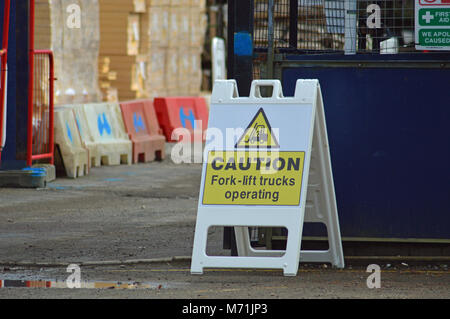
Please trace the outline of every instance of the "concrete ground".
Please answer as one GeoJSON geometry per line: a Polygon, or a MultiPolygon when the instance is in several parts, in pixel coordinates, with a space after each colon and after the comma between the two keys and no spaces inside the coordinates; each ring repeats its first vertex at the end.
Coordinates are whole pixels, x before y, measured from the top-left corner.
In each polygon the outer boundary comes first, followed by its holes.
{"type": "MultiPolygon", "coordinates": [[[[102,298],[139,299],[143,298],[160,299],[306,299],[348,299],[352,298],[361,299],[450,299],[450,275],[447,271],[437,270],[403,269],[381,270],[381,289],[369,289],[366,284],[369,275],[364,268],[357,268],[342,270],[325,269],[317,266],[302,266],[296,278],[283,277],[281,271],[223,270],[209,270],[202,276],[192,276],[189,272],[190,264],[186,262],[177,262],[149,265],[86,267],[81,268],[81,281],[115,284],[134,284],[138,283],[147,288],[123,289],[68,289],[6,288],[0,289],[0,298],[31,298],[35,299],[54,298],[74,299],[85,298],[102,298]]],[[[27,269],[19,268],[0,271],[0,277],[18,280],[58,280],[63,283],[69,275],[64,268],[44,268],[27,269]]]]}
{"type": "MultiPolygon", "coordinates": [[[[89,176],[75,180],[59,178],[45,189],[35,190],[11,189],[0,189],[0,280],[55,280],[64,281],[68,275],[65,264],[81,264],[81,279],[89,282],[134,283],[147,283],[146,288],[130,289],[56,289],[0,288],[0,298],[206,298],[415,298],[450,298],[450,273],[447,267],[413,267],[398,265],[387,266],[382,264],[382,289],[368,289],[366,282],[368,275],[365,265],[351,265],[345,270],[334,270],[322,265],[302,265],[298,277],[285,279],[280,271],[212,270],[206,272],[204,276],[190,276],[190,260],[141,264],[127,264],[120,261],[161,258],[191,255],[192,249],[201,175],[201,165],[175,165],[169,160],[162,162],[129,166],[94,168],[89,176]],[[113,265],[101,265],[95,262],[116,261],[113,265]],[[85,266],[92,262],[98,266],[85,266]]],[[[222,249],[222,230],[216,229],[210,233],[208,252],[216,255],[230,254],[222,249]]]]}

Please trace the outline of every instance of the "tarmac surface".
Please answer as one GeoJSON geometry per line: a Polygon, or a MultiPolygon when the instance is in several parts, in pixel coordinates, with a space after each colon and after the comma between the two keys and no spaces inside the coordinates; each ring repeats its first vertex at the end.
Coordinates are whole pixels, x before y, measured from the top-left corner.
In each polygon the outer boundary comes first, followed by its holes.
{"type": "MultiPolygon", "coordinates": [[[[11,288],[0,288],[0,298],[119,298],[124,299],[147,298],[181,299],[236,298],[262,299],[273,298],[450,298],[450,273],[447,266],[413,267],[406,265],[382,265],[381,280],[381,289],[368,289],[366,282],[370,274],[366,272],[366,265],[350,265],[344,270],[336,270],[324,265],[302,265],[298,276],[294,278],[284,278],[281,271],[223,270],[209,270],[202,276],[192,276],[189,271],[190,263],[188,258],[148,263],[129,263],[125,261],[191,256],[192,250],[202,167],[197,164],[176,165],[169,160],[159,162],[129,166],[93,168],[89,176],[74,180],[60,178],[49,184],[46,189],[33,190],[15,189],[0,189],[0,279],[20,283],[24,281],[54,281],[65,282],[69,274],[66,269],[69,264],[81,264],[81,280],[91,283],[91,289],[11,288]],[[96,282],[108,283],[96,286],[104,289],[94,288],[96,282]],[[109,261],[116,261],[111,264],[100,264],[109,261]]],[[[222,230],[214,229],[209,235],[208,254],[229,255],[230,251],[222,250],[222,230]]]]}
{"type": "MultiPolygon", "coordinates": [[[[4,288],[0,289],[0,298],[31,298],[35,299],[48,298],[64,299],[99,298],[139,299],[143,298],[160,299],[289,299],[351,299],[383,299],[387,298],[402,299],[449,299],[450,274],[446,271],[435,270],[401,269],[381,270],[381,289],[368,289],[366,282],[369,275],[364,268],[337,270],[315,266],[302,265],[297,277],[291,278],[283,276],[281,271],[223,270],[209,270],[202,276],[192,276],[189,272],[190,264],[185,262],[160,264],[125,266],[81,267],[81,280],[91,283],[97,283],[96,287],[105,287],[101,289],[4,288]]],[[[0,271],[0,277],[18,280],[43,280],[56,279],[63,283],[69,276],[65,268],[49,268],[37,269],[9,268],[8,271],[0,271]]]]}

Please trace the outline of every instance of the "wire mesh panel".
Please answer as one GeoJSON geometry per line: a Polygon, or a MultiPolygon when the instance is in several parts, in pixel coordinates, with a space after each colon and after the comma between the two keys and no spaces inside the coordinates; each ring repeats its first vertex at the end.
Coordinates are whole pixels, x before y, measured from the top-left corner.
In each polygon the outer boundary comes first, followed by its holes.
{"type": "MultiPolygon", "coordinates": [[[[289,48],[289,33],[290,19],[289,0],[276,0],[274,3],[274,36],[275,46],[278,48],[289,48]]],[[[269,9],[269,0],[255,0],[254,9],[255,7],[254,28],[254,40],[256,48],[266,48],[268,45],[268,33],[269,17],[268,13],[269,9]]]]}
{"type": "MultiPolygon", "coordinates": [[[[382,0],[378,1],[360,0],[274,0],[274,12],[273,16],[274,34],[274,48],[279,51],[286,50],[294,50],[315,53],[385,53],[394,54],[415,51],[414,26],[414,0],[382,0]]],[[[255,0],[254,7],[254,44],[255,50],[259,51],[267,49],[269,36],[269,0],[255,0]]]]}
{"type": "Polygon", "coordinates": [[[344,44],[344,28],[345,24],[344,3],[342,0],[331,1],[311,0],[300,0],[299,5],[298,38],[298,49],[326,51],[330,51],[343,50],[344,44]]]}
{"type": "Polygon", "coordinates": [[[53,162],[53,143],[54,139],[53,134],[53,89],[53,57],[50,51],[34,51],[33,93],[33,100],[31,113],[32,115],[32,125],[31,129],[32,135],[32,160],[49,159],[53,162]]]}
{"type": "Polygon", "coordinates": [[[414,0],[399,0],[369,1],[365,0],[363,1],[358,1],[357,10],[358,15],[357,26],[357,39],[356,48],[357,52],[375,52],[396,54],[402,52],[415,52],[414,27],[414,15],[415,5],[414,0]]]}

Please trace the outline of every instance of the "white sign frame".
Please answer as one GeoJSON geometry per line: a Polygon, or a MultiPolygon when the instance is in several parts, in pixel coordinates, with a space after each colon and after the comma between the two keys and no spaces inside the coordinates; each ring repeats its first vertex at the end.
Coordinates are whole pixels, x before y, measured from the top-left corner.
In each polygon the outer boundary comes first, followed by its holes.
{"type": "MultiPolygon", "coordinates": [[[[285,110],[309,113],[308,118],[295,118],[299,127],[303,127],[298,136],[288,137],[283,141],[279,139],[281,146],[280,151],[306,151],[303,178],[303,184],[308,186],[302,187],[300,205],[295,207],[265,206],[208,206],[202,204],[206,173],[208,162],[204,163],[191,269],[191,274],[203,274],[205,268],[235,268],[282,269],[285,276],[296,276],[298,272],[299,262],[314,262],[329,263],[338,268],[345,268],[337,208],[325,118],[321,90],[318,80],[298,80],[294,97],[284,98],[280,81],[274,80],[253,81],[250,98],[239,97],[236,83],[233,79],[215,82],[212,98],[210,124],[214,125],[220,122],[228,122],[229,126],[234,127],[240,115],[233,113],[238,110],[254,113],[261,107],[278,107],[285,110]],[[221,257],[208,256],[206,252],[208,231],[212,226],[234,227],[239,257],[221,257]],[[287,250],[283,251],[255,250],[250,246],[249,227],[279,227],[288,229],[287,250]],[[325,251],[301,251],[302,234],[304,222],[323,222],[327,227],[329,242],[329,249],[325,251]],[[270,99],[261,97],[260,87],[273,86],[273,95],[270,99]],[[298,146],[289,139],[304,141],[305,149],[291,149],[298,146]],[[227,108],[232,109],[229,116],[221,116],[220,111],[227,108]],[[291,145],[289,150],[282,145],[291,145]],[[217,117],[221,120],[214,121],[217,117]]],[[[219,151],[207,145],[205,149],[205,160],[210,151],[219,151]]],[[[238,151],[232,148],[224,151],[238,151]]],[[[251,116],[243,121],[251,120],[251,116]]]]}

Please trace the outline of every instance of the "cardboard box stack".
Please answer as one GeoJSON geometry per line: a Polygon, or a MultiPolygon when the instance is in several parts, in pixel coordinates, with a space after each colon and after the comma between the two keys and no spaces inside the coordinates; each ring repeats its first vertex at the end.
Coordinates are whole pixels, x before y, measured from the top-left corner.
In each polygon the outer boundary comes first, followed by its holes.
{"type": "Polygon", "coordinates": [[[206,2],[203,0],[191,0],[190,16],[189,53],[189,57],[190,61],[189,66],[190,68],[189,95],[198,95],[201,89],[203,76],[202,75],[202,53],[205,40],[205,35],[208,23],[207,21],[206,6],[206,2]]]}
{"type": "Polygon", "coordinates": [[[98,101],[101,97],[98,85],[97,62],[99,49],[98,0],[36,0],[35,19],[35,49],[50,49],[54,52],[55,66],[55,100],[55,104],[77,103],[98,101]],[[77,21],[81,24],[77,27],[77,21]]]}
{"type": "Polygon", "coordinates": [[[140,38],[141,34],[140,30],[141,16],[146,10],[146,4],[145,0],[99,0],[100,8],[100,30],[101,34],[100,41],[99,66],[99,82],[103,95],[103,99],[108,101],[129,100],[139,97],[145,97],[145,89],[144,85],[145,71],[145,60],[140,54],[140,38]]]}
{"type": "Polygon", "coordinates": [[[145,87],[149,97],[162,96],[166,95],[166,74],[165,76],[167,61],[167,49],[169,45],[170,19],[170,0],[148,0],[147,12],[142,16],[141,33],[141,50],[146,62],[146,72],[145,87]]]}
{"type": "Polygon", "coordinates": [[[206,0],[147,0],[147,12],[142,16],[141,31],[141,53],[146,58],[147,71],[145,82],[146,92],[150,98],[158,96],[186,96],[190,95],[197,96],[200,92],[202,78],[201,67],[201,56],[207,24],[207,18],[205,12],[206,0]]]}
{"type": "Polygon", "coordinates": [[[113,101],[169,95],[199,95],[202,80],[201,57],[207,25],[206,0],[36,0],[36,49],[52,49],[55,57],[56,93],[57,103],[62,104],[90,102],[102,100],[113,101]],[[77,14],[81,15],[80,26],[76,27],[77,14]]]}

